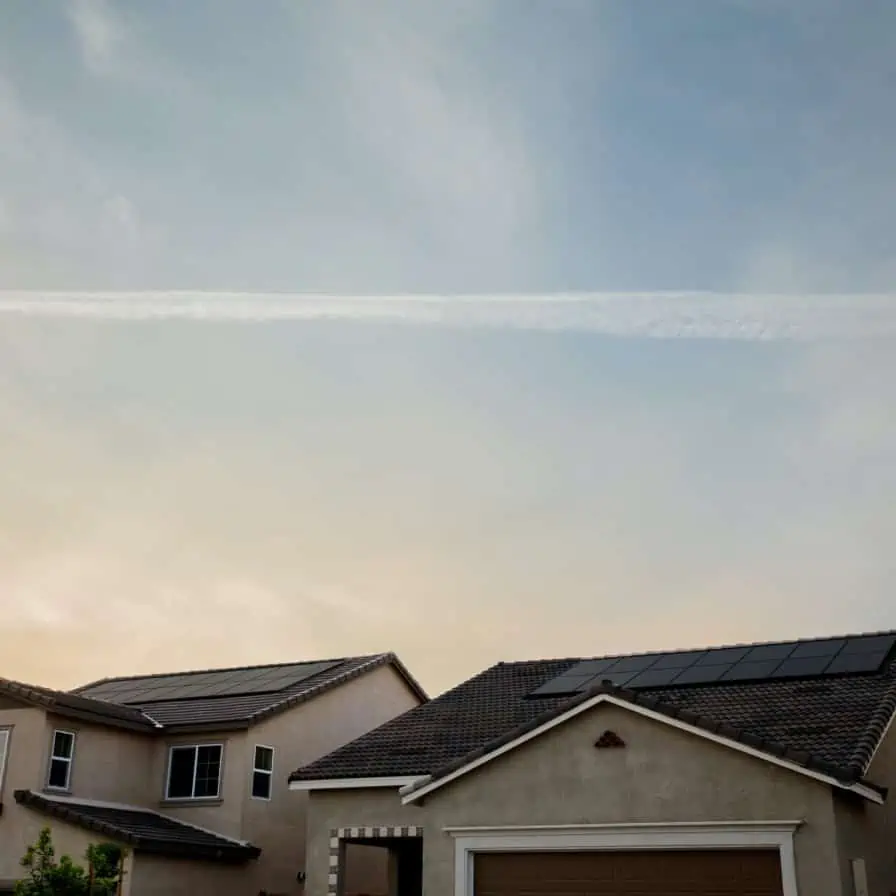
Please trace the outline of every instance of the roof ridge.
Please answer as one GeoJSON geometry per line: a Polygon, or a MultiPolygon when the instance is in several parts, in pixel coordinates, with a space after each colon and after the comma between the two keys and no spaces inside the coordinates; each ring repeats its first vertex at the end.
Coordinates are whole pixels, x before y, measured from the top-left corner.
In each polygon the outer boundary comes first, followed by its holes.
{"type": "Polygon", "coordinates": [[[793,638],[774,640],[748,641],[674,648],[674,649],[657,648],[630,652],[618,652],[590,655],[559,657],[545,657],[533,659],[502,662],[496,665],[523,665],[542,662],[572,662],[590,660],[630,658],[655,654],[674,655],[699,651],[717,650],[746,647],[758,647],[779,644],[801,644],[829,640],[874,637],[896,635],[896,628],[873,631],[819,635],[806,638],[793,638]]]}
{"type": "Polygon", "coordinates": [[[335,657],[331,658],[290,661],[275,663],[265,663],[240,666],[194,669],[183,671],[174,671],[105,677],[79,686],[64,693],[76,694],[80,696],[80,692],[104,684],[114,682],[144,680],[171,676],[176,675],[180,676],[206,674],[217,672],[249,671],[266,668],[285,668],[290,666],[326,663],[338,664],[352,660],[371,659],[384,655],[383,653],[366,655],[335,657]]]}

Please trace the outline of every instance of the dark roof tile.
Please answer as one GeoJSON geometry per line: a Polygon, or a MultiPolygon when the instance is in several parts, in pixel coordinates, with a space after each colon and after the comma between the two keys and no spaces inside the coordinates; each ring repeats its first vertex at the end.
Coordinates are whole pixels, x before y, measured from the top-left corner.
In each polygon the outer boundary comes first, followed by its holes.
{"type": "Polygon", "coordinates": [[[262,850],[247,843],[231,839],[146,809],[49,797],[29,790],[16,790],[14,795],[17,802],[42,813],[93,831],[130,846],[136,851],[168,856],[237,863],[257,858],[262,850]]]}
{"type": "Polygon", "coordinates": [[[699,684],[675,688],[624,690],[605,683],[582,696],[526,699],[532,691],[582,661],[578,658],[499,663],[433,700],[410,711],[292,774],[291,780],[408,776],[429,776],[437,778],[519,736],[603,690],[653,710],[806,766],[812,760],[823,762],[831,774],[841,780],[861,778],[896,706],[896,660],[876,674],[836,677],[699,684]],[[410,742],[421,748],[410,754],[402,748],[410,742]]]}

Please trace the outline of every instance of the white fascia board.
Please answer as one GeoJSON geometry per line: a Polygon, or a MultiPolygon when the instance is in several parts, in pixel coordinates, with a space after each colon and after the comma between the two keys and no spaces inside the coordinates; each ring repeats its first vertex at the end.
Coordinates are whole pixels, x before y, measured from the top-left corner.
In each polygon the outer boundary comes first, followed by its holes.
{"type": "Polygon", "coordinates": [[[847,784],[827,775],[722,736],[637,704],[619,698],[611,694],[598,694],[545,723],[445,776],[407,791],[402,797],[402,803],[406,805],[415,802],[419,799],[577,716],[603,703],[613,705],[669,726],[689,733],[837,788],[853,792],[874,803],[883,804],[884,797],[875,790],[861,783],[847,784]]]}
{"type": "Polygon", "coordinates": [[[420,779],[414,776],[393,776],[391,777],[344,778],[335,779],[299,780],[289,782],[289,790],[296,791],[334,790],[351,789],[382,788],[394,788],[399,789],[412,784],[420,779]]]}

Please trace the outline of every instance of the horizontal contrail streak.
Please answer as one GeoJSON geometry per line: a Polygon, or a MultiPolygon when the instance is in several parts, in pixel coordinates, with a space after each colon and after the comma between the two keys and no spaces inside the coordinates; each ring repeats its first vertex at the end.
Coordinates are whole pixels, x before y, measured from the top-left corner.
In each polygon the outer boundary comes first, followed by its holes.
{"type": "Polygon", "coordinates": [[[147,292],[62,292],[0,291],[0,317],[73,318],[124,321],[182,320],[212,322],[253,322],[330,320],[382,322],[435,326],[582,332],[635,337],[752,340],[799,340],[890,338],[896,336],[896,295],[766,295],[681,292],[643,293],[585,293],[552,295],[384,296],[330,296],[326,295],[195,291],[147,292]]]}

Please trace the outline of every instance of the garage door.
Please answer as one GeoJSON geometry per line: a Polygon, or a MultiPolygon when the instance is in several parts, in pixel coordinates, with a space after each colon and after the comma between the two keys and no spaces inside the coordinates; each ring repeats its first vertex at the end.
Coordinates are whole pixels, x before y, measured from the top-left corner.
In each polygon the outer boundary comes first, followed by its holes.
{"type": "Polygon", "coordinates": [[[686,896],[783,896],[778,850],[713,850],[709,851],[677,851],[514,853],[481,853],[474,856],[474,896],[686,896]]]}

